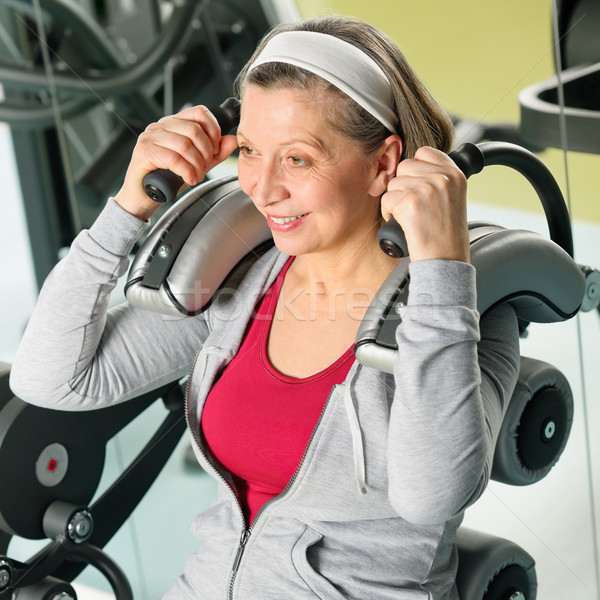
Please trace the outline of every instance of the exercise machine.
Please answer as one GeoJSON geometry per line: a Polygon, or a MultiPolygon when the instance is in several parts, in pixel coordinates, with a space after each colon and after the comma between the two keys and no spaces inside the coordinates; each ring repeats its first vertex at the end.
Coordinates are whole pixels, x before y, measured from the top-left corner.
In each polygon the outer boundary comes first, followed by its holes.
{"type": "MultiPolygon", "coordinates": [[[[129,515],[161,469],[185,428],[178,382],[115,407],[80,413],[65,413],[31,406],[12,396],[7,385],[9,366],[4,364],[0,386],[0,476],[11,483],[12,494],[0,496],[0,598],[50,598],[60,592],[75,597],[70,583],[88,562],[105,574],[119,600],[132,597],[126,576],[101,549],[129,515]],[[99,499],[90,504],[101,475],[106,442],[148,405],[162,398],[167,412],[165,420],[136,460],[99,499]],[[14,561],[6,553],[12,535],[35,539],[50,538],[47,546],[26,562],[14,561]]],[[[128,301],[145,308],[179,316],[197,314],[207,307],[218,290],[233,283],[229,275],[246,256],[261,252],[273,244],[263,218],[239,187],[236,177],[225,177],[191,188],[163,214],[142,244],[132,264],[126,286],[128,301]]],[[[572,258],[572,240],[565,216],[564,200],[551,175],[531,153],[511,144],[466,148],[497,164],[516,165],[537,189],[550,224],[551,237],[524,231],[508,230],[490,223],[470,223],[470,236],[482,314],[500,303],[511,302],[524,328],[531,322],[552,322],[569,319],[577,313],[585,295],[585,275],[572,258]]],[[[492,478],[513,485],[529,485],[544,478],[558,460],[567,442],[573,414],[573,398],[567,379],[553,366],[532,358],[522,357],[518,384],[504,420],[495,453],[492,478]]],[[[460,559],[457,582],[462,600],[534,600],[537,584],[533,557],[513,542],[473,530],[459,528],[460,559]]],[[[401,320],[403,299],[410,287],[405,258],[400,263],[375,298],[358,332],[355,350],[358,361],[388,371],[395,352],[390,335],[401,320]]]]}

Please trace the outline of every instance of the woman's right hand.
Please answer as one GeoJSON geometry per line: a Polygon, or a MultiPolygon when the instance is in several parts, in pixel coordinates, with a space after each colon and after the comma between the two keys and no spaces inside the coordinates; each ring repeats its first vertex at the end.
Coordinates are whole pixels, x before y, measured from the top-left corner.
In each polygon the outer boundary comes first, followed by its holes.
{"type": "Polygon", "coordinates": [[[412,159],[404,159],[398,165],[395,176],[388,183],[388,187],[381,199],[382,215],[386,221],[392,214],[404,231],[412,262],[429,259],[440,259],[469,262],[470,256],[466,201],[467,179],[448,155],[431,147],[420,147],[412,159]]]}
{"type": "Polygon", "coordinates": [[[159,206],[145,194],[143,187],[143,178],[153,170],[161,168],[170,170],[181,177],[187,185],[195,185],[201,182],[208,171],[228,157],[237,147],[236,137],[232,135],[221,136],[219,124],[213,114],[205,106],[196,106],[186,109],[172,116],[167,116],[148,126],[138,139],[128,167],[123,185],[115,197],[115,201],[128,212],[144,220],[148,219],[159,206]]]}

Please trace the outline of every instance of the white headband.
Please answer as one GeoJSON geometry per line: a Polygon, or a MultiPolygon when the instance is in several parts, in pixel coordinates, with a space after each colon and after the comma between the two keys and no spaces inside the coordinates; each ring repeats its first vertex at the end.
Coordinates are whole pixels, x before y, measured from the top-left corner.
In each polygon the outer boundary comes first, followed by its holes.
{"type": "Polygon", "coordinates": [[[395,132],[399,120],[391,107],[393,96],[390,82],[377,63],[357,47],[332,35],[308,31],[290,31],[280,33],[271,38],[254,63],[250,66],[249,71],[264,63],[279,62],[290,64],[303,68],[321,77],[341,90],[384,125],[391,132],[395,132]]]}

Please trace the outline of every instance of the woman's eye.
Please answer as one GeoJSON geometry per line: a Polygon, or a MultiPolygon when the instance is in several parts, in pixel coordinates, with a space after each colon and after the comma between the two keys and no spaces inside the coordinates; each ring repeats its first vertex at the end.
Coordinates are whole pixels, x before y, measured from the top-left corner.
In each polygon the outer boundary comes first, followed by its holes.
{"type": "Polygon", "coordinates": [[[242,145],[240,145],[239,150],[240,148],[240,153],[246,156],[252,156],[254,153],[254,149],[248,146],[242,145]]]}
{"type": "Polygon", "coordinates": [[[293,166],[304,166],[307,164],[305,160],[299,157],[295,156],[290,156],[289,159],[293,166]]]}

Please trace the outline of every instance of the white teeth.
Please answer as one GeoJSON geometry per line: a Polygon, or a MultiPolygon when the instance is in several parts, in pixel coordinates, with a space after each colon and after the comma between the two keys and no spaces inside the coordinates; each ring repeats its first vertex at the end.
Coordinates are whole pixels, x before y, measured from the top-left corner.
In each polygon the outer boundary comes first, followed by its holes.
{"type": "Polygon", "coordinates": [[[279,224],[286,224],[294,221],[302,217],[307,213],[301,215],[290,217],[279,218],[271,217],[271,219],[274,223],[279,224]]]}

